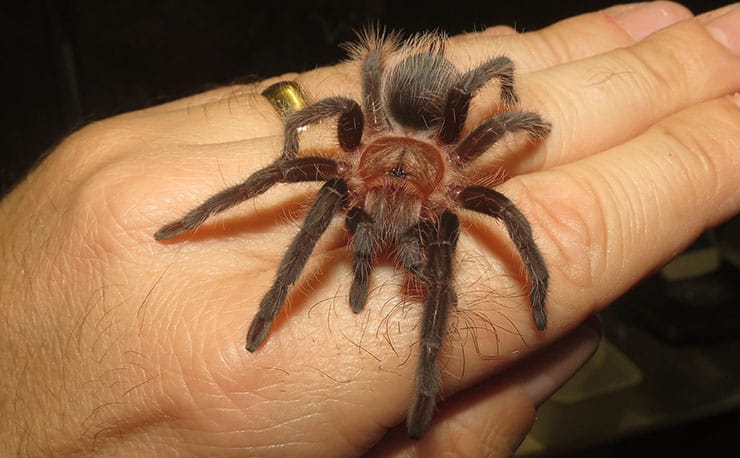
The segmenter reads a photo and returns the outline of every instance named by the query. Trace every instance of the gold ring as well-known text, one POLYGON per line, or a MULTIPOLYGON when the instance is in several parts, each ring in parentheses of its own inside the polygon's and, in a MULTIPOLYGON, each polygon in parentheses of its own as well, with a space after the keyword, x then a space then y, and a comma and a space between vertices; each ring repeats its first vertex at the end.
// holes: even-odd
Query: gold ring
POLYGON ((303 108, 307 105, 305 94, 299 84, 292 81, 282 81, 271 85, 261 92, 261 95, 265 97, 273 106, 279 115, 284 118, 303 108))

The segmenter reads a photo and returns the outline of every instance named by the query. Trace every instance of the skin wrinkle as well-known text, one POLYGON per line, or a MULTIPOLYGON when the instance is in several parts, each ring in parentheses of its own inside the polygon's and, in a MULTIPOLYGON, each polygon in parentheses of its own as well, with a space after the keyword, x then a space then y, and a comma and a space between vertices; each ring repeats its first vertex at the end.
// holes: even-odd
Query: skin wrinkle
MULTIPOLYGON (((718 170, 711 152, 707 150, 707 132, 723 129, 710 128, 701 132, 700 138, 693 134, 689 137, 687 131, 674 126, 669 126, 662 124, 657 127, 655 135, 660 145, 667 145, 662 149, 668 153, 657 157, 666 163, 662 168, 672 172, 665 177, 677 181, 671 184, 672 188, 684 190, 688 199, 682 199, 682 206, 688 209, 682 212, 687 223, 692 221, 691 215, 695 214, 694 209, 700 206, 702 201, 701 197, 705 197, 710 191, 713 196, 726 194, 725 190, 720 189, 717 183, 718 170), (709 186, 704 186, 700 189, 696 189, 696 183, 709 183, 709 186), (682 166, 680 171, 675 171, 675 165, 678 160, 682 166)), ((707 125, 717 121, 708 119, 707 125)), ((713 144, 715 139, 710 139, 713 144)), ((677 207, 674 211, 680 211, 677 207)), ((729 128, 734 128, 730 124, 729 128)))
MULTIPOLYGON (((655 204, 657 200, 654 191, 654 185, 650 191, 641 193, 632 200, 627 201, 626 205, 622 202, 618 223, 607 229, 606 233, 609 237, 605 245, 608 249, 607 256, 611 257, 613 266, 612 271, 620 272, 628 269, 630 260, 623 253, 631 251, 631 247, 639 246, 640 242, 644 242, 646 223, 651 220, 648 208, 656 208, 655 204), (617 250, 611 247, 622 247, 617 250)), ((604 193, 605 198, 609 198, 614 209, 619 209, 620 205, 613 197, 618 191, 622 195, 630 195, 629 191, 638 183, 632 182, 631 177, 619 175, 620 164, 616 164, 610 171, 609 175, 603 174, 603 183, 610 189, 612 193, 604 193)), ((608 277, 611 272, 605 271, 603 276, 608 277)))
MULTIPOLYGON (((632 240, 624 240, 624 237, 630 237, 634 232, 630 229, 638 222, 640 227, 644 226, 643 221, 647 221, 644 211, 636 210, 635 202, 630 200, 620 201, 613 197, 617 195, 630 195, 630 190, 636 188, 625 181, 631 178, 621 172, 626 161, 613 158, 613 161, 599 161, 595 164, 587 160, 583 165, 583 172, 578 176, 591 177, 586 185, 597 204, 604 235, 597 245, 600 249, 598 256, 602 261, 602 267, 592 278, 609 278, 613 275, 610 271, 608 260, 618 263, 617 271, 624 269, 626 260, 623 253, 629 249, 620 249, 615 253, 615 248, 634 245, 632 240), (606 221, 614 220, 619 213, 618 224, 607 225, 606 221), (605 191, 599 188, 606 187, 605 191)), ((651 193, 642 193, 636 197, 641 200, 647 197, 652 197, 651 193)), ((584 218, 591 214, 592 210, 583 211, 584 218)), ((645 208, 645 204, 638 207, 645 208)))
POLYGON ((689 101, 697 101, 694 88, 698 85, 712 84, 718 96, 731 89, 728 84, 737 84, 736 79, 731 76, 738 68, 737 59, 712 39, 706 29, 694 21, 687 21, 676 26, 656 33, 652 39, 630 48, 645 68, 649 70, 658 83, 658 88, 662 89, 668 87, 671 91, 654 91, 649 94, 664 94, 668 96, 677 96, 677 94, 685 94, 689 96, 689 101), (703 50, 698 47, 708 42, 714 44, 710 50, 703 50), (663 58, 669 58, 672 62, 666 66, 661 63, 663 58), (719 59, 714 57, 721 54, 725 58, 719 59), (660 54, 660 61, 653 57, 660 54), (706 71, 717 68, 712 72, 706 71), (698 77, 698 81, 693 80, 698 77))
MULTIPOLYGON (((666 46, 659 48, 661 53, 661 60, 655 59, 657 44, 653 44, 647 49, 639 45, 626 49, 624 53, 625 68, 637 69, 624 74, 632 81, 631 86, 640 90, 647 94, 661 94, 666 100, 656 100, 655 106, 662 106, 671 107, 677 104, 673 101, 684 99, 684 96, 691 93, 691 88, 684 83, 693 79, 688 75, 694 75, 707 78, 706 72, 697 71, 697 69, 705 67, 700 56, 694 56, 686 52, 677 55, 676 44, 671 42, 677 39, 673 37, 665 37, 666 46), (666 59, 671 62, 667 64, 662 59, 666 59), (663 88, 670 88, 670 90, 660 90, 663 88)), ((702 84, 698 80, 696 84, 702 84)))
POLYGON ((668 146, 666 155, 664 159, 668 161, 678 161, 682 164, 683 186, 691 187, 692 206, 696 208, 707 194, 716 195, 720 194, 717 167, 709 149, 717 149, 717 139, 711 139, 711 145, 707 145, 706 133, 700 140, 689 130, 685 130, 680 126, 659 126, 661 138, 668 146), (702 183, 702 189, 697 188, 696 183, 702 183), (707 182, 709 186, 704 185, 707 182))
MULTIPOLYGON (((223 122, 226 121, 226 126, 233 128, 237 126, 237 121, 255 107, 255 102, 261 95, 253 91, 252 93, 243 94, 244 98, 239 104, 232 104, 232 101, 242 97, 242 94, 233 92, 226 94, 221 98, 199 106, 197 111, 193 110, 193 106, 188 106, 186 110, 187 117, 195 121, 202 117, 208 127, 217 126, 222 130, 224 126, 223 122), (241 113, 234 110, 235 107, 243 111, 241 113), (225 116, 220 112, 225 111, 225 116)), ((265 117, 269 116, 273 119, 276 117, 265 112, 265 117)), ((249 129, 249 126, 244 126, 242 122, 240 127, 249 129)), ((239 136, 234 139, 238 140, 239 136)))
POLYGON ((580 113, 584 112, 577 104, 578 100, 567 93, 570 88, 565 88, 551 75, 544 74, 540 76, 520 80, 520 94, 521 100, 520 104, 525 110, 529 107, 535 108, 552 123, 553 127, 547 138, 547 142, 542 142, 526 152, 524 156, 515 156, 512 161, 507 161, 505 157, 503 165, 513 175, 523 174, 533 170, 539 170, 551 164, 559 164, 564 154, 572 154, 576 151, 568 146, 579 144, 575 140, 582 136, 582 118, 574 117, 572 113, 580 113), (551 97, 560 101, 555 104, 547 102, 551 97), (558 127, 567 121, 568 129, 558 127))
POLYGON ((536 239, 547 255, 549 268, 560 273, 570 285, 582 289, 593 287, 594 281, 605 268, 606 252, 606 240, 601 238, 597 239, 594 235, 602 232, 608 213, 591 183, 583 179, 583 175, 575 175, 565 169, 554 169, 541 173, 541 180, 531 180, 534 184, 525 184, 524 180, 511 180, 504 185, 505 189, 516 184, 516 191, 503 191, 517 196, 517 201, 521 201, 525 211, 535 223, 533 225, 539 229, 535 235, 536 239), (568 186, 557 185, 561 194, 544 194, 537 189, 541 186, 546 190, 551 182, 561 183, 567 180, 568 186), (577 200, 571 196, 581 196, 577 200), (590 200, 583 200, 587 195, 590 200))
MULTIPOLYGON (((584 255, 590 260, 589 281, 578 280, 574 283, 582 286, 586 289, 595 283, 597 278, 610 278, 622 271, 634 260, 627 260, 622 253, 629 252, 634 240, 624 239, 635 233, 628 227, 636 225, 644 227, 645 210, 636 210, 634 200, 626 200, 632 210, 625 214, 625 202, 617 202, 612 197, 635 187, 623 183, 631 178, 616 171, 622 167, 620 162, 611 166, 595 165, 587 161, 583 166, 583 171, 578 175, 575 182, 571 181, 567 188, 572 189, 584 188, 591 190, 580 194, 584 196, 589 195, 593 197, 592 204, 587 204, 582 200, 573 208, 578 216, 577 220, 583 225, 580 231, 574 233, 593 234, 604 233, 603 238, 598 241, 589 238, 582 251, 578 249, 571 254, 574 259, 584 255), (618 224, 606 225, 605 222, 617 220, 618 224), (598 180, 598 184, 589 182, 598 180), (613 249, 625 246, 617 251, 613 249), (584 182, 583 177, 589 177, 584 182), (607 169, 609 173, 603 173, 607 169), (621 207, 622 211, 616 211, 621 207)), ((648 197, 654 197, 648 193, 643 193, 637 196, 638 201, 648 197)), ((557 210, 558 204, 550 200, 551 212, 553 207, 557 210)), ((557 218, 563 221, 563 215, 558 214, 557 218)), ((583 265, 580 260, 572 265, 583 265)), ((638 206, 643 209, 648 207, 644 204, 638 206)), ((571 178, 577 176, 571 174, 571 178)))
MULTIPOLYGON (((555 30, 548 29, 544 29, 541 34, 533 34, 532 47, 537 50, 533 54, 552 56, 554 62, 568 62, 573 61, 571 47, 568 43, 574 43, 555 30)), ((530 61, 530 59, 519 59, 523 61, 530 61)))
POLYGON ((610 36, 618 43, 617 47, 632 45, 634 41, 617 22, 611 12, 615 7, 606 10, 590 13, 588 23, 590 27, 579 34, 579 39, 574 40, 569 36, 564 36, 570 29, 570 23, 575 22, 576 18, 566 20, 544 29, 541 35, 541 44, 554 51, 557 58, 547 66, 552 66, 562 62, 571 62, 577 60, 585 55, 589 55, 589 39, 599 39, 607 29, 610 36), (562 47, 563 52, 553 48, 549 43, 552 39, 562 47))

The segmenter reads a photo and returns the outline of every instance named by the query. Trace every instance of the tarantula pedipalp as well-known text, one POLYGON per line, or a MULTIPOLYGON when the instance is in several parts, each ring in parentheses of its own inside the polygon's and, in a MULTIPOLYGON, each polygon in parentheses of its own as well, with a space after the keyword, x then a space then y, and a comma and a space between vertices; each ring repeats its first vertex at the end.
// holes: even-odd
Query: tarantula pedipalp
POLYGON ((548 272, 527 220, 509 199, 493 189, 469 183, 466 177, 471 162, 488 150, 506 134, 522 131, 537 139, 545 136, 551 127, 536 113, 511 109, 518 102, 513 83, 513 63, 505 56, 494 57, 461 74, 444 55, 446 37, 439 34, 424 34, 402 42, 397 35, 367 32, 356 45, 349 46, 352 57, 361 63, 362 105, 347 97, 327 97, 285 118, 283 153, 275 162, 251 175, 243 182, 217 193, 180 219, 162 227, 154 234, 157 240, 171 239, 200 225, 210 216, 265 192, 276 183, 325 181, 305 216, 303 223, 281 261, 273 284, 264 297, 247 333, 246 350, 255 351, 265 338, 288 293, 302 271, 317 242, 335 216, 346 210, 346 226, 352 235, 353 267, 354 277, 348 300, 353 312, 358 313, 365 307, 374 258, 383 250, 395 253, 398 263, 425 288, 425 294, 415 395, 407 420, 408 436, 419 439, 430 424, 440 387, 439 351, 445 337, 448 314, 458 301, 451 283, 453 259, 460 226, 454 210, 463 209, 489 215, 503 222, 520 255, 531 285, 530 298, 535 325, 540 331, 546 327, 545 299, 548 285, 548 272), (299 157, 299 132, 302 127, 330 118, 337 118, 337 139, 342 158, 299 157), (507 110, 494 115, 462 137, 470 103, 480 88, 494 79, 500 86, 500 98, 507 110))

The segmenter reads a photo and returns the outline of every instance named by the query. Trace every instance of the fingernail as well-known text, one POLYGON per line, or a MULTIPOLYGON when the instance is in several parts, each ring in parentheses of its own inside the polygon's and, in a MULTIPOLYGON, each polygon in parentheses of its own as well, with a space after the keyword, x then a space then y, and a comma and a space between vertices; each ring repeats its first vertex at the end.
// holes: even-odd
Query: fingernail
POLYGON ((533 375, 522 386, 536 407, 549 398, 575 374, 591 357, 595 352, 601 340, 603 333, 600 320, 596 317, 592 317, 579 327, 556 343, 553 348, 544 350, 554 353, 548 356, 555 363, 533 375))
POLYGON ((722 12, 719 14, 708 15, 705 19, 709 19, 706 23, 707 29, 712 36, 736 55, 740 56, 740 6, 736 4, 722 9, 716 13, 722 12))
POLYGON ((678 22, 692 17, 692 13, 688 9, 681 5, 670 2, 657 1, 655 2, 648 2, 614 6, 603 11, 613 17, 614 21, 621 27, 636 41, 638 41, 659 30, 678 22))

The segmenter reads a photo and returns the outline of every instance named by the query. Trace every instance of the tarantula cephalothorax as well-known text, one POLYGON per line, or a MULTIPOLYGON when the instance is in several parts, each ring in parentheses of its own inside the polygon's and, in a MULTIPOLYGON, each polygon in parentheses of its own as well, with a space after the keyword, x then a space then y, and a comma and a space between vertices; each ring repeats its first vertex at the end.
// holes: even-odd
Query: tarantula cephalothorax
POLYGON ((212 215, 265 192, 274 184, 310 181, 325 181, 307 212, 301 228, 282 259, 273 284, 264 297, 247 333, 246 349, 253 352, 260 346, 321 235, 338 213, 346 211, 346 226, 351 233, 354 277, 348 300, 353 312, 360 312, 366 303, 373 260, 382 251, 394 254, 398 263, 422 286, 425 295, 415 396, 407 418, 408 434, 418 439, 429 426, 440 387, 439 351, 445 336, 448 315, 458 300, 451 284, 453 257, 460 229, 456 209, 472 210, 502 220, 520 255, 531 285, 530 300, 536 328, 546 328, 545 300, 549 274, 526 219, 508 198, 493 189, 471 183, 466 177, 472 162, 508 133, 522 131, 537 139, 549 133, 550 125, 535 113, 510 109, 518 102, 513 83, 513 65, 509 57, 495 57, 461 74, 444 55, 446 37, 439 34, 418 35, 402 43, 397 35, 367 32, 357 44, 348 46, 351 56, 361 63, 362 104, 344 96, 327 97, 290 115, 285 119, 283 152, 277 160, 240 183, 214 195, 180 219, 162 227, 155 235, 156 240, 170 239, 198 226, 212 215), (340 158, 299 157, 299 131, 305 126, 329 118, 336 118, 338 148, 342 151, 340 158), (463 135, 470 100, 480 88, 492 80, 499 82, 501 101, 506 108, 463 135))

